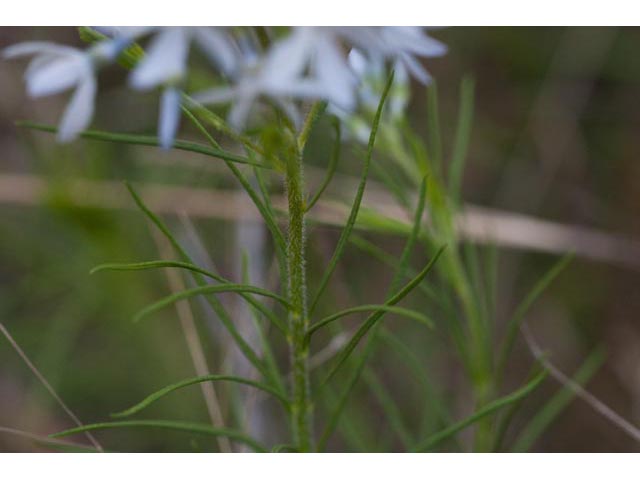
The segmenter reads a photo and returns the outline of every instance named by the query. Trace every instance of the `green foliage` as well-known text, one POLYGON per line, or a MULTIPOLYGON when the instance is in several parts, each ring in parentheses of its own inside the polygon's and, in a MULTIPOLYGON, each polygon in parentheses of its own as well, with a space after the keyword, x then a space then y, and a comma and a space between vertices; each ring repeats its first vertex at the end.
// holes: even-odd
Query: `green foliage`
MULTIPOLYGON (((241 164, 250 165, 260 168, 272 168, 267 165, 230 153, 214 147, 209 147, 193 142, 180 140, 176 140, 173 147, 176 149, 200 154, 230 162, 241 164)), ((154 136, 139 135, 104 132, 92 130, 88 130, 80 133, 80 137, 90 139, 131 145, 152 146, 160 146, 159 140, 154 136)), ((50 133, 57 133, 56 127, 29 122, 16 122, 17 126, 50 133)))
POLYGON ((217 437, 223 436, 227 438, 247 445, 257 452, 266 452, 267 450, 257 442, 250 437, 238 431, 229 429, 211 427, 210 425, 187 422, 172 421, 166 420, 136 420, 132 421, 119 421, 90 424, 56 433, 51 435, 52 439, 88 431, 119 428, 156 428, 180 431, 217 437))
MULTIPOLYGON (((575 393, 570 385, 564 385, 556 394, 549 399, 546 403, 529 421, 523 428, 518 437, 513 444, 511 451, 516 452, 526 452, 530 450, 534 443, 563 411, 575 399, 575 393)), ((586 359, 575 374, 572 381, 579 385, 585 385, 601 366, 605 359, 604 351, 600 348, 596 348, 586 359)))
POLYGON ((112 414, 112 418, 121 418, 135 414, 146 408, 153 403, 172 392, 191 385, 207 382, 228 381, 251 386, 268 393, 272 395, 280 401, 287 409, 289 408, 288 399, 277 390, 270 386, 253 380, 235 376, 227 375, 207 375, 203 376, 187 379, 167 386, 153 393, 137 404, 121 412, 112 414))
POLYGON ((353 202, 349 216, 340 236, 339 240, 328 266, 325 270, 315 295, 310 304, 309 311, 309 315, 312 315, 343 253, 355 224, 358 215, 368 178, 369 168, 371 161, 376 138, 385 102, 393 81, 393 72, 389 78, 382 94, 372 126, 363 166, 361 176, 353 202))
POLYGON ((540 385, 546 377, 547 372, 543 371, 526 385, 508 395, 489 403, 470 416, 431 436, 416 446, 413 451, 429 451, 442 442, 485 417, 493 414, 502 408, 519 401, 528 395, 540 385))
MULTIPOLYGON (((269 231, 276 274, 267 289, 251 284, 248 258, 243 251, 241 279, 237 282, 200 265, 164 220, 150 210, 130 183, 126 186, 143 215, 170 243, 179 259, 123 263, 103 263, 90 272, 168 270, 188 278, 193 284, 149 304, 134 317, 139 320, 178 303, 202 298, 215 314, 212 322, 205 323, 200 310, 195 308, 198 330, 207 331, 206 340, 220 334, 216 324, 221 323, 229 337, 214 338, 215 348, 231 342, 253 369, 255 376, 230 374, 223 360, 215 364, 221 373, 191 377, 165 386, 113 417, 125 417, 188 397, 188 386, 226 383, 220 410, 228 414, 245 385, 276 399, 287 417, 264 444, 245 432, 246 424, 230 419, 225 425, 239 424, 233 428, 181 420, 136 420, 93 423, 54 434, 58 437, 94 430, 156 428, 229 439, 258 451, 326 451, 340 442, 355 450, 399 448, 404 451, 431 451, 444 448, 485 451, 500 448, 505 434, 510 433, 523 404, 547 376, 535 365, 535 376, 522 387, 502 397, 504 376, 521 324, 532 305, 572 259, 567 254, 538 281, 514 311, 504 329, 496 320, 497 246, 484 250, 462 239, 456 224, 463 202, 462 182, 470 141, 474 107, 474 82, 469 76, 462 80, 452 145, 446 145, 435 84, 427 90, 427 134, 413 132, 404 122, 384 122, 382 114, 393 79, 392 73, 384 88, 373 120, 367 148, 362 150, 360 171, 349 212, 329 260, 319 267, 309 261, 307 239, 312 239, 316 229, 307 227, 307 217, 338 176, 353 169, 346 161, 340 120, 327 114, 325 102, 312 105, 299 133, 275 107, 273 123, 248 134, 237 133, 217 114, 184 95, 182 111, 205 143, 176 140, 175 149, 219 160, 252 201, 269 231), (457 356, 472 396, 474 413, 459 421, 431 364, 432 348, 457 356), (311 139, 323 124, 323 116, 331 122, 333 143, 318 190, 309 196, 302 171, 314 156, 311 139), (386 216, 364 204, 365 190, 373 178, 386 188, 410 220, 386 216), (369 277, 368 262, 362 271, 350 268, 352 258, 346 255, 348 244, 367 260, 379 260, 392 279, 369 277), (246 302, 255 339, 240 324, 240 315, 219 294, 246 302), (372 398, 383 425, 393 433, 376 443, 368 411, 372 398), (351 284, 350 274, 363 278, 367 294, 384 298, 363 302, 351 284), (339 321, 357 313, 368 313, 364 321, 349 330, 339 321), (286 210, 274 200, 274 185, 284 185, 288 202, 286 210), (406 336, 402 329, 406 322, 380 322, 390 314, 415 320, 406 336), (311 339, 321 329, 330 340, 325 355, 311 339), (473 446, 456 435, 474 425, 473 446), (312 296, 307 291, 307 273, 318 271, 312 296), (429 262, 420 270, 412 260, 418 253, 429 262), (388 253, 399 237, 403 244, 400 254, 388 253), (397 305, 411 294, 411 308, 397 305), (348 299, 347 308, 338 306, 340 295, 348 299), (389 283, 382 295, 373 287, 389 283), (322 425, 320 435, 315 434, 313 424, 322 425)), ((572 390, 565 386, 534 414, 515 437, 514 451, 528 450, 573 398, 572 390)), ((80 137, 123 145, 158 146, 157 137, 89 130, 80 137)), ((584 384, 603 361, 600 350, 590 356, 576 375, 575 382, 584 384)), ((123 52, 119 61, 130 69, 145 53, 135 44, 123 52)), ((91 43, 103 38, 99 32, 83 26, 80 38, 91 43)), ((20 121, 22 128, 55 133, 55 127, 20 121)), ((151 289, 128 303, 125 309, 136 307, 157 290, 151 289)), ((155 323, 139 334, 142 339, 153 336, 163 322, 155 323)), ((58 447, 75 447, 51 440, 58 447)))

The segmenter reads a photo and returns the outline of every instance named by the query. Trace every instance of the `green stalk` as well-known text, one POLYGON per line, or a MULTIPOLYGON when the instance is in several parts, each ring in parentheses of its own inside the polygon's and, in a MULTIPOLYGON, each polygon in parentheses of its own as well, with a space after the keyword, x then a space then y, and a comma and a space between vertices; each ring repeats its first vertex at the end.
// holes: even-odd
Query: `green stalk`
POLYGON ((306 335, 309 325, 306 289, 305 234, 305 214, 306 208, 303 190, 303 176, 302 155, 298 153, 287 160, 286 183, 288 199, 288 219, 289 225, 287 251, 287 265, 289 284, 289 333, 288 338, 292 370, 291 422, 294 442, 301 452, 313 451, 312 424, 312 412, 310 396, 309 366, 308 362, 309 350, 306 335))

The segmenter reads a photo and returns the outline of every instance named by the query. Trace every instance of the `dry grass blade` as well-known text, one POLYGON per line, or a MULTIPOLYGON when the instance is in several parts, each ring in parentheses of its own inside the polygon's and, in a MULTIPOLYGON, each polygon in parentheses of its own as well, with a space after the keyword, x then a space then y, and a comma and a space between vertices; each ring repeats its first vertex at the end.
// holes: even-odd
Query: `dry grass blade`
POLYGON ((543 351, 537 343, 533 335, 530 331, 526 323, 522 323, 521 331, 526 342, 532 354, 548 371, 551 376, 564 386, 570 388, 576 396, 580 398, 593 408, 593 409, 636 441, 640 443, 640 429, 618 414, 596 397, 583 388, 580 384, 568 377, 546 358, 543 351))
MULTIPOLYGON (((579 257, 605 262, 640 271, 640 242, 620 235, 591 228, 549 221, 526 215, 471 205, 466 205, 455 219, 460 237, 474 242, 521 250, 562 254, 572 250, 579 257)), ((228 192, 152 184, 140 186, 140 191, 149 207, 159 214, 170 214, 177 215, 183 212, 193 218, 211 218, 234 221, 240 220, 261 221, 261 216, 252 201, 240 192, 228 192)), ((80 207, 129 210, 133 209, 120 182, 74 179, 66 184, 66 197, 70 204, 80 207)), ((43 205, 48 191, 48 182, 42 177, 24 174, 0 174, 0 203, 35 207, 43 205)), ((406 226, 407 234, 410 228, 410 221, 404 208, 397 205, 386 194, 375 188, 370 188, 363 203, 379 214, 406 226)), ((342 226, 348 215, 347 209, 339 202, 320 199, 309 214, 310 221, 329 226, 342 226)), ((281 211, 286 210, 286 200, 281 196, 274 196, 272 200, 275 208, 281 211)), ((354 183, 344 181, 345 189, 354 183)))
MULTIPOLYGON (((176 311, 191 358, 197 376, 205 376, 211 373, 207 364, 199 334, 196 327, 191 307, 189 301, 180 301, 175 304, 176 311)), ((211 382, 200 383, 201 390, 213 427, 224 428, 225 424, 220 405, 214 386, 211 382)), ((162 258, 171 258, 173 253, 169 242, 156 229, 151 228, 152 237, 162 258)), ((174 294, 187 288, 180 274, 174 269, 163 269, 165 273, 171 292, 174 294)), ((229 440, 225 437, 217 437, 216 440, 221 452, 231 452, 232 448, 229 440)))
MULTIPOLYGON (((3 323, 0 322, 0 330, 14 349, 29 368, 64 411, 78 427, 83 427, 82 423, 74 413, 70 409, 56 392, 46 379, 30 360, 26 354, 18 344, 6 328, 3 323)), ((105 452, 100 444, 90 432, 85 432, 86 436, 95 448, 100 452, 105 452)))

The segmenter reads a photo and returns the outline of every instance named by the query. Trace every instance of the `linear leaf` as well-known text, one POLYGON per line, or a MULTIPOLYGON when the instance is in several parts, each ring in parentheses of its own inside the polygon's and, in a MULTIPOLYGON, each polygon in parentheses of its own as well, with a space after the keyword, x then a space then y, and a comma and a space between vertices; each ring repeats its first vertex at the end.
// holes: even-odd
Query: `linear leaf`
POLYGON ((370 304, 366 305, 362 305, 349 308, 328 316, 322 319, 310 327, 307 333, 307 341, 310 340, 311 336, 319 329, 341 318, 354 313, 373 311, 373 313, 384 312, 398 314, 415 320, 425 325, 430 328, 434 327, 432 320, 425 315, 417 311, 392 305, 378 304, 370 304))
POLYGON ((305 120, 297 140, 298 150, 303 153, 310 134, 316 122, 324 112, 328 105, 326 101, 316 101, 311 108, 305 120))
MULTIPOLYGON (((163 268, 179 268, 188 270, 216 280, 224 284, 231 284, 232 282, 217 274, 187 262, 157 260, 159 261, 151 261, 131 263, 108 263, 96 266, 90 271, 90 275, 101 271, 120 271, 141 270, 163 268)), ((243 292, 239 292, 240 296, 269 319, 282 333, 286 334, 286 326, 279 317, 276 316, 273 311, 260 302, 255 299, 250 295, 243 292)))
POLYGON ((105 451, 103 450, 99 450, 91 446, 52 439, 48 437, 12 428, 0 426, 0 433, 18 436, 41 444, 48 447, 61 449, 61 450, 77 452, 87 452, 100 453, 105 451))
MULTIPOLYGON (((575 397, 575 391, 567 385, 562 388, 533 416, 522 430, 518 437, 515 441, 511 450, 513 452, 527 452, 540 435, 546 430, 557 417, 571 402, 575 397)), ((589 355, 574 376, 573 381, 579 385, 584 385, 596 372, 600 367, 605 359, 604 351, 600 348, 597 348, 589 355)))
MULTIPOLYGON (((220 159, 229 162, 250 165, 258 168, 271 169, 268 165, 253 161, 247 158, 230 153, 220 149, 210 147, 194 142, 182 140, 175 140, 173 147, 174 149, 188 151, 220 159)), ((154 136, 130 134, 117 133, 92 130, 87 130, 81 133, 79 137, 95 140, 134 145, 149 146, 159 146, 159 139, 154 136)), ((53 133, 57 133, 57 127, 25 121, 20 121, 15 124, 20 127, 46 132, 53 133)))
POLYGON ((167 386, 151 394, 137 404, 121 412, 110 415, 114 418, 120 418, 132 415, 139 412, 168 394, 176 390, 189 386, 205 382, 226 381, 248 385, 271 394, 277 398, 288 409, 288 402, 287 398, 271 386, 252 380, 236 376, 226 375, 206 375, 186 379, 167 386))
POLYGON ((206 424, 165 420, 134 420, 130 421, 120 421, 96 423, 70 429, 50 435, 52 438, 56 438, 70 435, 86 431, 94 430, 120 428, 143 427, 158 428, 181 431, 214 436, 223 436, 235 441, 243 443, 247 445, 257 452, 267 452, 266 448, 261 445, 255 440, 243 433, 236 430, 221 428, 216 428, 206 424))
POLYGON ((359 210, 368 178, 369 169, 376 137, 385 101, 387 97, 393 81, 394 74, 392 72, 388 80, 379 102, 376 114, 373 121, 361 177, 347 222, 338 241, 336 248, 319 284, 318 289, 312 302, 309 309, 309 315, 312 315, 322 294, 342 255, 357 218, 359 210))
MULTIPOLYGON (((369 316, 365 322, 359 327, 349 342, 340 353, 335 365, 326 378, 325 382, 331 378, 354 350, 360 341, 373 326, 378 322, 385 312, 379 311, 369 316)), ((400 301, 414 289, 426 276, 431 270, 444 250, 446 246, 442 246, 436 253, 421 272, 388 300, 384 305, 394 305, 400 301)))
POLYGON ((428 151, 434 169, 439 176, 442 174, 442 166, 443 152, 440 127, 440 122, 438 102, 438 87, 435 81, 427 88, 427 114, 428 136, 428 151))
MULTIPOLYGON (((277 249, 280 255, 286 256, 286 241, 282 232, 278 227, 276 219, 270 210, 261 199, 260 196, 240 169, 232 162, 227 161, 226 164, 234 176, 245 190, 263 218, 267 227, 272 235, 277 249)), ((198 119, 193 115, 188 117, 192 122, 200 131, 211 145, 217 145, 217 143, 198 119)))
POLYGON ((238 293, 251 293, 275 299, 289 309, 289 304, 287 300, 276 294, 267 290, 257 287, 249 285, 228 283, 220 285, 205 285, 186 290, 167 296, 143 309, 134 318, 134 323, 149 315, 165 307, 173 304, 181 300, 187 299, 195 296, 219 293, 235 292, 238 293))
POLYGON ((516 309, 507 326, 507 330, 500 354, 497 370, 499 375, 503 372, 523 319, 533 304, 552 282, 564 269, 571 261, 574 256, 573 252, 565 255, 548 270, 533 287, 516 309))
POLYGON ((414 441, 413 437, 406 425, 399 408, 393 397, 385 386, 380 380, 373 369, 366 367, 363 373, 364 379, 367 383, 373 392, 383 410, 385 415, 396 434, 401 441, 404 448, 409 450, 414 441))
POLYGON ((470 416, 429 437, 414 448, 414 451, 419 452, 429 451, 442 442, 486 416, 494 413, 504 407, 525 397, 538 387, 547 376, 547 372, 543 371, 530 382, 521 388, 499 399, 489 403, 470 416))
POLYGON ((418 202, 414 216, 412 229, 401 254, 396 271, 389 288, 390 292, 396 291, 404 276, 409 263, 410 256, 420 233, 426 200, 426 193, 427 177, 425 176, 422 180, 419 191, 418 202))
POLYGON ((324 192, 330 183, 335 173, 337 165, 339 160, 341 147, 341 125, 339 120, 335 117, 331 117, 335 132, 334 148, 327 167, 326 175, 317 191, 308 202, 306 208, 307 212, 313 208, 313 207, 321 197, 324 192))
POLYGON ((462 179, 467 152, 470 139, 473 119, 474 97, 474 82, 472 78, 468 77, 464 77, 461 83, 460 92, 460 101, 457 126, 451 162, 449 169, 449 191, 456 203, 460 200, 462 179))
MULTIPOLYGON (((216 297, 206 296, 207 301, 211 306, 230 335, 247 360, 261 373, 283 389, 282 384, 282 380, 271 375, 256 353, 238 331, 225 308, 216 297)), ((193 264, 195 264, 186 251, 174 237, 164 222, 149 209, 130 183, 124 182, 136 204, 140 209, 148 218, 165 236, 184 261, 193 264)), ((203 276, 194 272, 193 277, 198 285, 207 285, 203 276)))
POLYGON ((444 426, 448 425, 452 423, 451 418, 449 414, 448 407, 436 391, 430 380, 432 373, 428 371, 427 365, 417 354, 415 350, 410 348, 404 341, 397 337, 394 333, 384 327, 380 329, 379 336, 388 346, 394 350, 396 354, 405 364, 412 373, 415 380, 419 382, 423 388, 422 399, 424 403, 423 414, 424 418, 422 423, 425 428, 428 415, 433 415, 436 422, 444 426))

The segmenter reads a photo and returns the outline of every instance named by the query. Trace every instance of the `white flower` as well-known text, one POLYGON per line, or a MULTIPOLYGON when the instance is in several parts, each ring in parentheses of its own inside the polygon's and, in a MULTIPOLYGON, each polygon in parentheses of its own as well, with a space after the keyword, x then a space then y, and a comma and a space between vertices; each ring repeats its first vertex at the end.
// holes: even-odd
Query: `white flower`
POLYGON ((244 73, 239 76, 235 85, 215 88, 193 95, 195 101, 204 104, 233 103, 227 120, 231 126, 238 129, 244 128, 254 103, 262 96, 268 96, 279 105, 296 124, 298 120, 298 113, 288 100, 287 84, 288 80, 286 69, 281 68, 282 64, 272 58, 269 57, 262 59, 256 64, 246 64, 244 73))
MULTIPOLYGON (((237 47, 221 29, 210 27, 161 27, 151 40, 147 53, 130 76, 130 83, 135 89, 146 90, 162 85, 166 88, 162 95, 159 119, 158 134, 162 148, 170 148, 173 143, 179 123, 180 93, 177 88, 183 81, 187 72, 190 44, 194 43, 223 73, 231 75, 237 67, 239 53, 237 47)), ((114 31, 126 35, 142 35, 149 30, 123 31, 121 27, 114 31)))
POLYGON ((346 51, 343 47, 340 29, 329 27, 296 27, 290 36, 274 46, 274 55, 279 55, 279 60, 282 64, 289 63, 289 91, 292 96, 299 97, 323 98, 347 110, 354 108, 355 104, 354 88, 357 84, 357 78, 347 62, 346 51), (304 73, 308 73, 304 78, 300 78, 304 73))
POLYGON ((341 46, 338 32, 330 27, 297 27, 285 38, 276 42, 263 57, 259 58, 251 54, 245 55, 244 69, 233 86, 212 89, 195 95, 194 98, 201 103, 209 104, 233 102, 229 117, 230 124, 236 128, 243 128, 254 103, 261 97, 268 97, 281 107, 294 123, 298 123, 297 111, 290 100, 295 99, 326 99, 346 109, 352 109, 355 104, 354 88, 357 84, 357 78, 351 70, 341 46))
MULTIPOLYGON (((378 58, 368 59, 359 49, 352 49, 348 56, 349 64, 359 79, 359 87, 357 91, 359 103, 368 111, 374 113, 377 108, 389 75, 385 68, 384 62, 378 58)), ((403 115, 409 99, 409 79, 407 70, 402 63, 397 62, 393 65, 394 73, 394 79, 386 103, 386 111, 394 119, 403 115)))
MULTIPOLYGON (((233 86, 214 89, 195 95, 196 99, 204 103, 233 102, 229 118, 233 126, 240 128, 244 125, 254 102, 261 97, 268 97, 280 105, 285 104, 290 106, 293 99, 326 100, 345 114, 352 111, 359 100, 367 104, 378 103, 371 98, 379 92, 371 85, 362 85, 363 80, 370 82, 373 73, 382 80, 382 88, 386 79, 383 72, 385 63, 391 62, 397 70, 398 80, 405 82, 408 71, 421 82, 428 83, 430 76, 419 62, 419 58, 443 55, 447 48, 441 43, 427 36, 423 28, 417 27, 295 27, 288 36, 275 42, 261 59, 252 61, 243 71, 233 86), (354 46, 362 52, 357 59, 351 62, 347 61, 347 52, 354 46)), ((402 110, 406 101, 406 85, 396 91, 394 111, 402 110)))
POLYGON ((352 43, 371 57, 396 62, 403 64, 416 79, 425 84, 431 80, 428 73, 420 63, 418 58, 436 57, 446 54, 447 48, 444 44, 428 36, 423 27, 399 26, 388 26, 386 27, 344 27, 340 30, 344 36, 349 39, 352 43))
MULTIPOLYGON (((353 48, 348 57, 349 65, 357 76, 359 83, 357 90, 357 96, 361 109, 355 112, 346 111, 334 105, 329 105, 329 111, 337 116, 342 121, 346 128, 344 138, 351 136, 360 142, 365 144, 368 142, 371 130, 371 120, 377 109, 388 78, 388 72, 385 68, 384 61, 380 58, 368 58, 360 50, 353 48)), ((402 118, 409 100, 409 79, 407 71, 403 64, 397 62, 394 66, 394 80, 388 95, 382 117, 382 122, 393 122, 402 118)))
POLYGON ((168 83, 174 83, 182 81, 186 75, 188 56, 191 43, 194 43, 224 74, 231 74, 236 67, 239 53, 237 48, 225 33, 218 28, 208 27, 160 27, 148 46, 146 55, 133 72, 130 78, 131 85, 135 88, 144 90, 168 83))
POLYGON ((114 59, 118 52, 119 45, 111 41, 105 41, 97 44, 89 50, 85 51, 48 42, 26 42, 7 47, 2 54, 6 58, 35 55, 25 73, 28 94, 35 98, 59 93, 75 87, 75 90, 60 121, 57 137, 60 142, 67 142, 72 140, 90 124, 93 114, 96 91, 95 66, 114 59))

